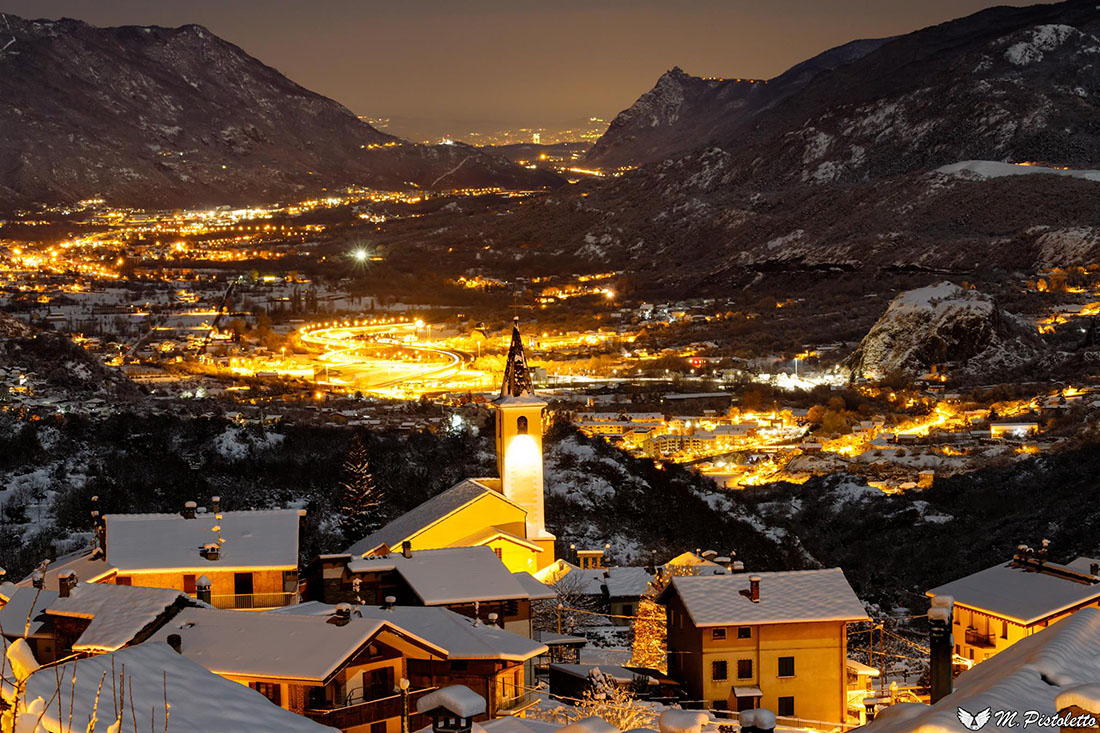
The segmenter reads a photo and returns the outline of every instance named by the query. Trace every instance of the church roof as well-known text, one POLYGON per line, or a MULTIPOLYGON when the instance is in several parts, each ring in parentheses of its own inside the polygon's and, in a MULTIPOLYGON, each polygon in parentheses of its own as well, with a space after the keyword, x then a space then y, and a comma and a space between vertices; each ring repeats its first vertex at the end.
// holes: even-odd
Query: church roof
POLYGON ((500 396, 496 401, 497 403, 522 401, 527 402, 541 402, 534 393, 533 384, 524 349, 518 323, 518 316, 514 321, 512 337, 506 361, 504 376, 501 388, 500 396))
POLYGON ((356 556, 360 556, 375 549, 384 544, 397 550, 401 543, 470 503, 489 493, 493 494, 506 502, 513 503, 501 493, 492 488, 491 484, 499 484, 499 479, 466 479, 398 517, 380 529, 350 546, 345 552, 356 556))

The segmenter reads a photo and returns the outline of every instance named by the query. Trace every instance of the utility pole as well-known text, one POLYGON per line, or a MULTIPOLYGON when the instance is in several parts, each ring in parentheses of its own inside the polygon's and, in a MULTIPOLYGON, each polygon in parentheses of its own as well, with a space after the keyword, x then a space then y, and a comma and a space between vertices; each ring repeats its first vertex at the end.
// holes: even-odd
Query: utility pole
POLYGON ((563 605, 560 601, 557 605, 557 631, 560 636, 562 633, 562 617, 563 605))

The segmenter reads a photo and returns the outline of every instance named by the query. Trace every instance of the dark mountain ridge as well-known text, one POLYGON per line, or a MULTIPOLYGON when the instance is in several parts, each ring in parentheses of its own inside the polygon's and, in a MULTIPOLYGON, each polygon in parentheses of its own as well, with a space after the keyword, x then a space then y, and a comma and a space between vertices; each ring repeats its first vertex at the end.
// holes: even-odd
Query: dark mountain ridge
POLYGON ((751 124, 755 117, 808 84, 820 73, 857 60, 891 39, 885 38, 856 40, 826 51, 793 67, 771 80, 706 78, 690 76, 677 66, 662 75, 653 89, 643 95, 629 108, 620 112, 586 155, 586 163, 608 167, 636 165, 659 161, 728 138, 751 124))
POLYGON ((469 185, 535 188, 560 184, 553 174, 521 169, 500 158, 463 146, 417 146, 374 129, 337 102, 307 90, 201 26, 97 28, 76 20, 26 20, 5 13, 0 47, 0 204, 61 203, 101 195, 116 204, 159 206, 266 201, 349 185, 456 188, 469 185))

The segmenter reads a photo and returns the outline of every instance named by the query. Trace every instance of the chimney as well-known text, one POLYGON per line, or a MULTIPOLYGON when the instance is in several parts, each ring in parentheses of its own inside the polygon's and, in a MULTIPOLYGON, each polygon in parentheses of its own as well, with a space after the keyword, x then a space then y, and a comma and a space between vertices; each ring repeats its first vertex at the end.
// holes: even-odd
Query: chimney
POLYGON ((208 604, 211 604, 212 595, 211 590, 212 585, 210 579, 204 575, 198 578, 196 582, 196 596, 198 600, 208 604))
POLYGON ((1094 563, 1090 563, 1090 574, 1095 575, 1093 576, 1100 574, 1100 563, 1092 562, 1094 563))
POLYGON ((211 499, 212 509, 212 513, 219 514, 221 510, 220 507, 220 496, 212 496, 211 499))
POLYGON ((1044 563, 1047 558, 1048 550, 1050 543, 1049 539, 1044 538, 1041 543, 1041 547, 1038 551, 1038 559, 1040 563, 1044 563))
POLYGON ((932 600, 932 606, 928 611, 931 685, 931 703, 934 704, 951 693, 953 684, 953 637, 952 633, 953 613, 953 598, 949 596, 935 596, 932 600))
POLYGON ((347 625, 350 621, 352 608, 350 604, 344 603, 336 604, 334 615, 330 622, 338 626, 342 626, 347 625))
POLYGON ((732 573, 739 573, 744 572, 745 568, 744 564, 741 560, 737 560, 732 563, 732 573))
POLYGON ((387 595, 384 599, 384 603, 382 607, 385 610, 392 610, 396 603, 396 597, 391 595, 387 595))
POLYGON ((187 501, 181 514, 184 519, 195 519, 197 504, 193 501, 187 501))
POLYGON ((760 587, 761 577, 754 575, 749 578, 750 583, 749 594, 750 600, 754 603, 758 603, 760 599, 760 587))
POLYGON ((209 561, 216 561, 220 559, 220 545, 216 542, 212 542, 206 543, 200 549, 200 555, 209 561))
POLYGON ((496 612, 492 612, 488 614, 488 622, 492 625, 504 626, 498 622, 499 617, 496 612))
POLYGON ((401 549, 402 556, 407 559, 411 558, 412 554, 412 548, 411 541, 407 540, 402 542, 401 549))
POLYGON ((58 575, 59 598, 65 598, 70 597, 71 591, 76 585, 77 581, 77 575, 71 571, 64 571, 58 575))
POLYGON ((32 587, 39 590, 44 589, 45 581, 44 574, 40 571, 36 571, 32 576, 32 587))
POLYGON ((169 646, 178 654, 182 654, 182 637, 178 634, 169 634, 166 640, 169 646))

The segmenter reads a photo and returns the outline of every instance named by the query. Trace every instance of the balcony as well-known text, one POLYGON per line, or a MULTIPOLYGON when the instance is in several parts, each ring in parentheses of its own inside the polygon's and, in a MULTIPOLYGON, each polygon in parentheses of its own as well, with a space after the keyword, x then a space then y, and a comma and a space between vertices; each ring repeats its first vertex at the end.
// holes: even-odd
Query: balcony
POLYGON ((282 607, 297 603, 297 592, 276 592, 274 593, 233 594, 212 594, 210 604, 219 609, 242 610, 255 610, 282 607))
MULTIPOLYGON (((402 695, 396 694, 390 696, 337 708, 319 709, 309 709, 304 712, 305 716, 318 723, 343 730, 358 726, 363 726, 393 718, 400 718, 403 713, 402 695)), ((437 688, 426 688, 420 690, 410 691, 408 695, 409 723, 409 730, 419 730, 432 722, 416 711, 416 703, 418 699, 437 688)))
POLYGON ((515 715, 533 706, 539 702, 539 692, 531 690, 524 691, 523 689, 517 691, 518 694, 507 696, 502 696, 498 701, 496 712, 502 715, 515 715))
POLYGON ((965 630, 965 643, 970 646, 981 648, 994 648, 996 645, 996 640, 994 634, 990 633, 981 633, 972 627, 965 630))

